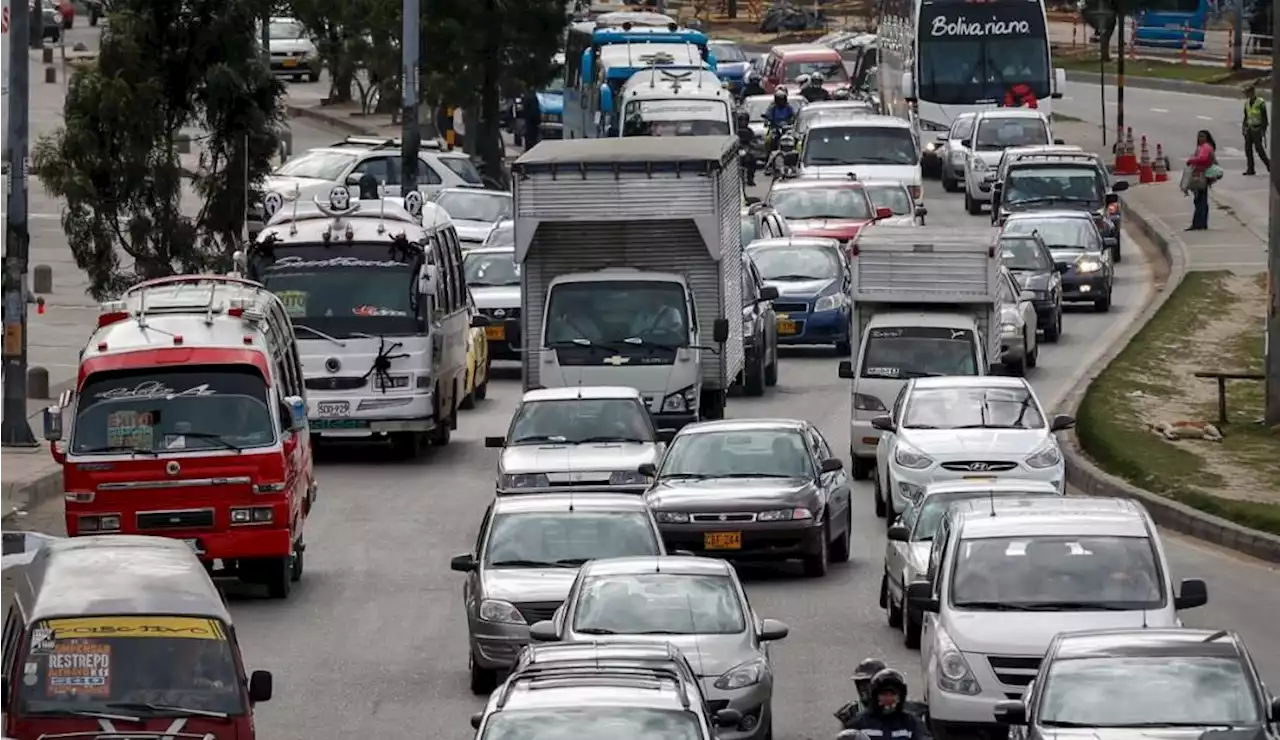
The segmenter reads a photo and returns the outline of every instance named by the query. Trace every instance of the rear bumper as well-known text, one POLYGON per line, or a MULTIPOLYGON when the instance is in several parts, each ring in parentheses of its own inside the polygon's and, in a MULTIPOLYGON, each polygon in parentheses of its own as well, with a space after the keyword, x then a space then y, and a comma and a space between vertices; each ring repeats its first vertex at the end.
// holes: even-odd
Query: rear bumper
POLYGON ((705 523, 672 525, 662 524, 659 528, 668 551, 683 550, 703 556, 743 560, 765 560, 798 558, 820 552, 824 526, 814 524, 811 519, 801 522, 754 523, 744 524, 729 522, 718 524, 705 523), (740 532, 741 549, 707 549, 705 537, 708 533, 740 532))
MULTIPOLYGON (((202 561, 266 558, 279 558, 289 556, 293 550, 293 536, 289 529, 273 525, 247 525, 235 529, 212 532, 203 530, 189 531, 164 531, 131 529, 110 534, 120 534, 161 536, 188 542, 202 561)), ((70 537, 104 534, 100 532, 79 532, 75 518, 85 512, 67 515, 66 527, 70 537)))

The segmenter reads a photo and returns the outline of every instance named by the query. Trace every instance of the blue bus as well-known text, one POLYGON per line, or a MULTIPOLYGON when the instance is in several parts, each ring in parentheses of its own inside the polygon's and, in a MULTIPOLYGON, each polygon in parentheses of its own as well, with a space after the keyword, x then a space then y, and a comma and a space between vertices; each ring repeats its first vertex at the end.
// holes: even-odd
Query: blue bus
POLYGON ((597 138, 610 128, 608 118, 612 113, 612 100, 635 71, 656 66, 671 69, 715 69, 715 58, 709 51, 707 36, 701 32, 678 28, 640 27, 625 24, 621 27, 600 28, 590 22, 572 25, 567 35, 565 53, 564 138, 597 138))
MULTIPOLYGON (((1151 46, 1171 48, 1181 48, 1186 36, 1187 49, 1199 50, 1204 46, 1206 25, 1210 11, 1208 0, 1146 0, 1134 15, 1136 25, 1135 40, 1138 46, 1151 46)), ((1129 29, 1122 29, 1127 33, 1129 29)))

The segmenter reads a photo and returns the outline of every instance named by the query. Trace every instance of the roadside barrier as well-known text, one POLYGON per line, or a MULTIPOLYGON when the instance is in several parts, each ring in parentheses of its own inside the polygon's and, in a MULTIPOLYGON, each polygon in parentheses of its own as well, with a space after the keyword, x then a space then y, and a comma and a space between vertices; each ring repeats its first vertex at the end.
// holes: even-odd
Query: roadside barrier
POLYGON ((1156 155, 1153 164, 1153 182, 1159 183, 1169 181, 1169 162, 1163 151, 1162 144, 1156 143, 1156 155))
POLYGON ((1132 127, 1127 127, 1124 138, 1118 145, 1115 163, 1115 175, 1132 176, 1140 174, 1140 169, 1135 150, 1132 127))
POLYGON ((1139 180, 1140 184, 1146 184, 1153 183, 1155 180, 1153 165, 1148 147, 1147 139, 1145 135, 1141 137, 1139 167, 1139 180))

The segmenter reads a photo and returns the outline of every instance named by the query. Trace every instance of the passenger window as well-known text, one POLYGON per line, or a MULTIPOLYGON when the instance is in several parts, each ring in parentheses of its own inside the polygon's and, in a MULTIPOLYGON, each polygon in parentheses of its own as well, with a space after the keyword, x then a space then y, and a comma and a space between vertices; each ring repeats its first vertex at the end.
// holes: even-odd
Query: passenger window
POLYGON ((455 230, 451 227, 447 227, 443 232, 444 240, 444 249, 450 286, 451 302, 447 310, 451 313, 458 311, 465 306, 465 277, 461 271, 461 251, 455 230))
POLYGON ((16 605, 12 603, 5 617, 3 640, 3 674, 7 681, 11 676, 11 670, 17 655, 23 629, 23 621, 16 605))
POLYGON ((960 140, 967 138, 972 134, 974 118, 970 117, 966 117, 956 121, 953 126, 949 138, 960 140))
POLYGON ((444 237, 442 232, 431 234, 432 258, 436 273, 436 313, 447 313, 451 304, 450 287, 451 282, 448 278, 448 264, 444 257, 444 237))
POLYGON ((360 162, 354 169, 352 174, 358 176, 369 174, 378 180, 379 184, 396 185, 400 183, 400 170, 398 158, 388 157, 371 157, 360 162))
POLYGON ((813 432, 817 445, 817 450, 820 461, 835 457, 821 432, 816 429, 813 432))
POLYGON ((431 164, 425 160, 420 160, 419 175, 421 184, 436 186, 443 184, 443 179, 431 164))

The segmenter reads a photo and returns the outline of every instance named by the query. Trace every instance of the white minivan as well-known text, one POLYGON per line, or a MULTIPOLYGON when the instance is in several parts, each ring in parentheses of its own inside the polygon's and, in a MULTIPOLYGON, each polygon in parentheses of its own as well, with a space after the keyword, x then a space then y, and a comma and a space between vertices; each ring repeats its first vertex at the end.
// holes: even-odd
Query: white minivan
POLYGON ((804 178, 825 177, 847 177, 851 172, 860 180, 882 180, 902 182, 908 186, 917 204, 923 205, 922 173, 918 146, 910 124, 903 119, 880 115, 867 115, 854 118, 817 119, 807 130, 802 142, 800 176, 804 178))

